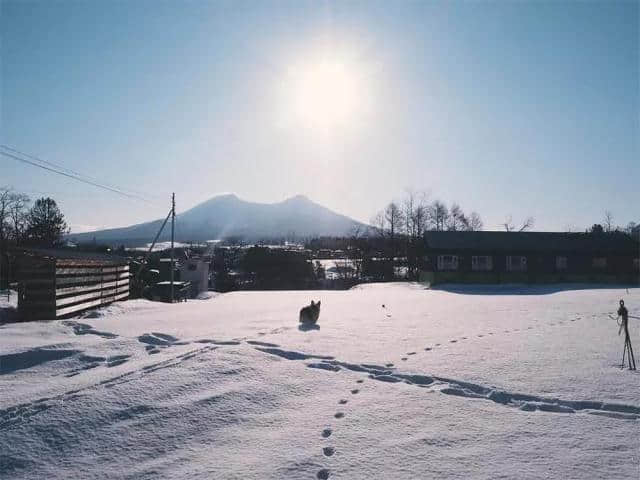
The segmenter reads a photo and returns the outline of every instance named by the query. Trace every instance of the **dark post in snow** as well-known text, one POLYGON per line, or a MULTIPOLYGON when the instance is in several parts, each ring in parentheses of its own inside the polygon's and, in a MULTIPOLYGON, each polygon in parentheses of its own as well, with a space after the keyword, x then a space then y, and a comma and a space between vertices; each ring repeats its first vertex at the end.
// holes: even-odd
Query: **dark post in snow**
POLYGON ((171 303, 175 302, 174 301, 174 241, 175 219, 175 193, 172 193, 171 226, 171 244, 170 267, 170 293, 171 303))
POLYGON ((629 317, 627 308, 624 305, 624 301, 620 299, 620 306, 617 312, 618 316, 622 318, 620 325, 619 336, 624 328, 625 336, 625 345, 623 351, 622 363, 622 367, 624 367, 625 360, 625 356, 627 356, 630 371, 631 370, 636 370, 636 366, 635 359, 632 347, 629 333, 628 328, 628 317, 629 317))

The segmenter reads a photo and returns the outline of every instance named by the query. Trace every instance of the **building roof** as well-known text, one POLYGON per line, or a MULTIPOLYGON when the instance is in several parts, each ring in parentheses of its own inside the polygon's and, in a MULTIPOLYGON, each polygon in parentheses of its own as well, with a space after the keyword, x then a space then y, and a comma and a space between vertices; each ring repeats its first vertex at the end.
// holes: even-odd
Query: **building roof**
POLYGON ((424 234, 427 249, 457 251, 462 250, 488 252, 553 252, 607 254, 640 255, 640 243, 629 236, 619 232, 598 234, 584 233, 538 232, 474 231, 429 231, 424 234))
POLYGON ((108 254, 92 252, 84 252, 71 249, 60 249, 53 248, 49 249, 41 248, 21 248, 17 247, 12 249, 12 253, 23 258, 31 258, 49 261, 54 261, 59 264, 62 263, 71 265, 76 263, 89 264, 99 264, 103 265, 110 264, 119 265, 126 264, 130 261, 127 258, 112 254, 108 254))

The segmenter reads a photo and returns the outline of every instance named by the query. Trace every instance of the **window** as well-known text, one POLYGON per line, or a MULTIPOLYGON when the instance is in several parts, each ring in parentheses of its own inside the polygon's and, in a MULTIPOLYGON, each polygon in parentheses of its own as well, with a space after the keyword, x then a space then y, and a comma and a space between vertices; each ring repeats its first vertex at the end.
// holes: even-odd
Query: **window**
POLYGON ((556 256, 556 270, 561 271, 567 270, 567 257, 563 256, 556 256))
POLYGON ((472 271, 492 271, 492 256, 472 256, 472 271))
POLYGON ((607 264, 607 260, 606 257, 594 257, 592 261, 592 267, 595 268, 600 268, 598 269, 606 268, 607 264))
POLYGON ((454 270, 458 270, 458 257, 454 255, 440 255, 437 260, 438 264, 438 271, 454 270))
POLYGON ((507 271, 522 272, 527 270, 527 258, 524 256, 507 256, 507 260, 506 264, 507 268, 507 271))

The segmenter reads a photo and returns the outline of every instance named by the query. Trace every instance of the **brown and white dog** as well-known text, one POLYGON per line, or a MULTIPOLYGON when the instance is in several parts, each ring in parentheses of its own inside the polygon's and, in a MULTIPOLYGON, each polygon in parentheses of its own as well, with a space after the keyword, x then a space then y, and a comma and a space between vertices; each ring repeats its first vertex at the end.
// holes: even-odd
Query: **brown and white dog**
POLYGON ((316 303, 312 300, 310 305, 304 307, 300 310, 299 321, 305 324, 315 324, 319 318, 320 310, 320 306, 321 302, 319 301, 316 303))

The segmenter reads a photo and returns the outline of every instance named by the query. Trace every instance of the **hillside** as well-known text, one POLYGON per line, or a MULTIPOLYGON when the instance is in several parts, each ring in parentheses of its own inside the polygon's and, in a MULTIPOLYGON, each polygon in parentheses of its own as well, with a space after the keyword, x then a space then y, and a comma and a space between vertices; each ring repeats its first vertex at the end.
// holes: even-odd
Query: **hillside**
MULTIPOLYGON (((241 236, 248 240, 252 240, 287 237, 341 236, 346 235, 356 226, 364 225, 350 218, 332 211, 310 200, 306 196, 299 195, 277 203, 267 204, 244 201, 233 194, 228 194, 214 197, 176 216, 176 225, 175 240, 180 242, 203 241, 234 236, 241 236)), ((131 246, 151 242, 163 221, 161 219, 126 227, 83 233, 70 233, 69 238, 79 242, 95 240, 99 242, 121 243, 131 246)), ((168 240, 170 236, 170 229, 166 227, 158 241, 168 240)))

